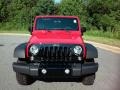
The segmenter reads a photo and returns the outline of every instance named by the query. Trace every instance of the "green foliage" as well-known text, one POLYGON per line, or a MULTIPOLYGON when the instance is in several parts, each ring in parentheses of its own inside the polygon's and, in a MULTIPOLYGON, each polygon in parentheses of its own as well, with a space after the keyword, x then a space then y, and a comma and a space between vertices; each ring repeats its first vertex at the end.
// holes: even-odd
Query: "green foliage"
POLYGON ((83 1, 81 0, 62 0, 62 1, 59 7, 59 14, 62 15, 74 15, 79 17, 81 21, 81 24, 84 25, 85 25, 85 21, 86 15, 85 10, 82 8, 84 8, 83 5, 83 1))
POLYGON ((59 11, 60 9, 59 13, 63 15, 75 15, 79 16, 81 14, 82 10, 82 6, 81 2, 82 4, 81 0, 63 0, 61 4, 60 3, 59 11))
POLYGON ((120 0, 116 0, 113 2, 112 0, 108 0, 102 1, 104 0, 99 0, 93 1, 95 0, 90 0, 87 6, 86 5, 86 9, 88 13, 88 23, 96 27, 98 28, 96 29, 103 30, 105 32, 109 30, 112 32, 114 32, 119 31, 119 27, 118 26, 120 23, 120 5, 117 3, 120 3, 120 0))
POLYGON ((74 15, 79 17, 81 21, 81 25, 87 27, 87 30, 90 30, 90 32, 96 32, 92 30, 97 30, 97 33, 93 34, 93 33, 90 34, 95 35, 104 35, 107 37, 120 39, 120 0, 80 0, 62 0, 62 2, 60 3, 54 4, 53 0, 0 0, 0 29, 6 30, 9 29, 9 30, 12 29, 17 30, 22 28, 25 29, 32 23, 35 16, 38 15, 57 15, 55 14, 62 15, 74 15), (109 34, 106 34, 107 33, 109 34))
POLYGON ((8 4, 12 2, 9 0, 0 0, 0 23, 4 21, 4 22, 7 21, 9 13, 8 7, 6 6, 10 5, 8 4))
POLYGON ((12 25, 13 27, 13 29, 17 29, 22 27, 26 27, 30 24, 31 24, 33 20, 36 15, 47 15, 54 14, 55 10, 55 6, 53 0, 1 0, 0 3, 0 20, 1 24, 3 23, 7 23, 3 25, 9 26, 6 28, 11 28, 12 25), (12 23, 13 25, 10 24, 12 23))

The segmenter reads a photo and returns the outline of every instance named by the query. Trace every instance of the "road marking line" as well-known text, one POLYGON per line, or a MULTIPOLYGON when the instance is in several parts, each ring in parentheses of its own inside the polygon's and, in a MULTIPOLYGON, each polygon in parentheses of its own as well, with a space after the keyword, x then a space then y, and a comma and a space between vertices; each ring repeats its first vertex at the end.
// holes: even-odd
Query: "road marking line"
MULTIPOLYGON (((118 47, 108 45, 94 42, 92 41, 85 41, 86 43, 90 43, 99 48, 110 51, 114 53, 120 54, 120 48, 118 47)), ((16 35, 19 36, 17 35, 22 36, 32 36, 29 34, 24 34, 20 33, 22 34, 14 33, 0 33, 0 35, 13 35, 11 36, 15 35, 16 37, 16 35)))

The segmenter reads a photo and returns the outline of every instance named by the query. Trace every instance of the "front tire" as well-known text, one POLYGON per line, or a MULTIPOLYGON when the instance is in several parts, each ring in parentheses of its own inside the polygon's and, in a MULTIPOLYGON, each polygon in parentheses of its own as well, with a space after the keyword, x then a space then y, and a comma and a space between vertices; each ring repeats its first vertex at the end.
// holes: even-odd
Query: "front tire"
POLYGON ((91 75, 84 76, 82 82, 84 85, 93 85, 94 83, 95 78, 95 74, 91 74, 91 75))
POLYGON ((18 73, 16 73, 16 77, 17 81, 20 85, 28 85, 32 84, 35 80, 30 76, 24 74, 18 73))
MULTIPOLYGON (((32 77, 28 75, 16 72, 16 76, 17 82, 21 85, 29 85, 33 83, 34 81, 35 83, 35 79, 32 77)), ((19 58, 17 62, 21 63, 25 63, 27 62, 20 59, 19 58)))
MULTIPOLYGON (((82 81, 83 85, 93 85, 94 84, 95 76, 96 76, 95 73, 89 75, 83 76, 82 81)), ((87 59, 85 63, 95 62, 94 59, 87 59)))

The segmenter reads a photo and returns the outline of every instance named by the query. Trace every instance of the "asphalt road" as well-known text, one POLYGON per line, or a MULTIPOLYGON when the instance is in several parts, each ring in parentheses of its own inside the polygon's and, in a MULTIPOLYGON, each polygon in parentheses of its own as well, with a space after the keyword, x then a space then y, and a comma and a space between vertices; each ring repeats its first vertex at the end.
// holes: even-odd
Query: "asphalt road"
POLYGON ((12 63, 17 60, 17 59, 13 57, 13 52, 15 47, 21 43, 26 42, 28 40, 29 36, 12 36, 0 35, 0 90, 120 90, 120 54, 113 53, 109 51, 108 51, 98 48, 99 56, 99 58, 95 60, 97 61, 95 62, 99 62, 99 69, 96 75, 96 79, 94 85, 90 86, 85 86, 81 83, 73 82, 54 82, 48 83, 41 81, 37 81, 33 84, 28 86, 23 86, 18 84, 16 80, 15 73, 13 71, 12 67, 12 63))

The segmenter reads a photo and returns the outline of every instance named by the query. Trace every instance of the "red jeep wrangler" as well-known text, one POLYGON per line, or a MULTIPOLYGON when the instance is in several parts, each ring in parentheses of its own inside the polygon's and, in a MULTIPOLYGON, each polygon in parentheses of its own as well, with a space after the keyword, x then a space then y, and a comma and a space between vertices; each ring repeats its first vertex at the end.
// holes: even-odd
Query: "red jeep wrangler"
POLYGON ((42 80, 48 79, 57 80, 55 79, 62 80, 60 79, 68 80, 72 79, 73 80, 81 80, 84 85, 91 85, 94 83, 95 77, 95 73, 97 72, 98 68, 98 63, 96 63, 93 59, 98 57, 98 53, 96 48, 92 45, 87 43, 84 43, 82 36, 84 31, 86 31, 85 28, 80 26, 80 22, 78 17, 74 16, 36 16, 34 22, 33 26, 30 30, 31 34, 32 35, 27 43, 23 43, 17 46, 14 51, 14 57, 18 58, 17 62, 13 62, 13 69, 16 73, 16 77, 19 84, 24 85, 28 85, 32 84, 35 80, 39 79, 42 80))

